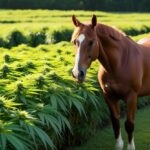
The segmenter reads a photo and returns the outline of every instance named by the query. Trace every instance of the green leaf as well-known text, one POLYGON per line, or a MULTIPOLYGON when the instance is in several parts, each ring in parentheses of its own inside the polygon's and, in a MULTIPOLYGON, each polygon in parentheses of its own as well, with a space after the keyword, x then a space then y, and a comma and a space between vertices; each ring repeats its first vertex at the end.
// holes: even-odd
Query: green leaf
POLYGON ((6 148, 7 141, 6 138, 5 134, 0 133, 0 148, 1 150, 5 150, 6 148))
POLYGON ((34 129, 36 133, 40 139, 43 143, 46 149, 47 149, 47 145, 49 145, 53 150, 54 148, 54 146, 52 141, 48 135, 41 129, 35 126, 34 125, 34 129))
POLYGON ((26 150, 27 148, 23 141, 18 138, 12 134, 5 134, 6 137, 9 142, 18 150, 26 150))

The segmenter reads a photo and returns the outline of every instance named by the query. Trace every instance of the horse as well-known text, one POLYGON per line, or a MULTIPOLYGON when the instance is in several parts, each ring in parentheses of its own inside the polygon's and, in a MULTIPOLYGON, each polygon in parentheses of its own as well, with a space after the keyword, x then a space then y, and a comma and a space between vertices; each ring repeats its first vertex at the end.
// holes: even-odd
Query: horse
POLYGON ((141 39, 137 42, 137 43, 142 45, 150 47, 150 37, 145 37, 141 39))
POLYGON ((124 33, 117 29, 107 25, 101 23, 97 23, 97 18, 94 14, 90 23, 83 23, 78 20, 74 14, 72 17, 72 21, 75 27, 75 29, 72 35, 72 41, 74 44, 76 50, 75 59, 75 64, 72 70, 72 76, 80 83, 84 82, 85 80, 87 69, 90 67, 91 63, 97 59, 101 63, 98 73, 98 80, 105 100, 107 104, 110 111, 110 115, 116 141, 115 148, 117 150, 122 150, 124 146, 124 143, 122 138, 119 120, 120 118, 120 106, 119 102, 121 98, 127 105, 126 112, 125 130, 126 130, 128 137, 128 141, 127 150, 135 150, 134 137, 134 124, 135 113, 137 109, 137 97, 143 96, 150 95, 150 44, 148 45, 148 42, 142 42, 136 43, 129 37, 124 33))

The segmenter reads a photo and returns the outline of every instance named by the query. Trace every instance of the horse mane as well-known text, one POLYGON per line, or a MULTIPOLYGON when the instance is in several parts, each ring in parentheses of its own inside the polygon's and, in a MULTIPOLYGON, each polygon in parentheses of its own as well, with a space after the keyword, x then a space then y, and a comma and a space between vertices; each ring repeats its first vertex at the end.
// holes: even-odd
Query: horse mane
POLYGON ((77 36, 78 37, 80 32, 79 28, 76 28, 73 33, 71 38, 71 42, 73 42, 76 38, 77 40, 77 36))
POLYGON ((96 28, 97 35, 102 36, 108 36, 114 39, 115 40, 121 40, 124 36, 125 38, 126 34, 115 27, 111 27, 107 25, 103 24, 98 24, 97 23, 96 28))
MULTIPOLYGON (((98 23, 95 28, 96 32, 98 36, 108 36, 113 39, 116 40, 120 40, 124 37, 127 36, 125 33, 115 27, 113 27, 100 23, 98 23)), ((73 33, 72 35, 71 42, 72 42, 79 36, 80 32, 84 26, 80 26, 82 27, 77 27, 73 33)), ((90 35, 90 31, 88 34, 90 35)))

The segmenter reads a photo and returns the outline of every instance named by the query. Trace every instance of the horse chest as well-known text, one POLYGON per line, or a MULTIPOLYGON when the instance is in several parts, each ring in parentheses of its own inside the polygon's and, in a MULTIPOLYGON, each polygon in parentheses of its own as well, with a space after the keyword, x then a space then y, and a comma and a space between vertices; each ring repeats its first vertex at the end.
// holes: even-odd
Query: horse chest
POLYGON ((123 90, 121 89, 123 89, 123 85, 122 84, 117 82, 113 80, 106 80, 108 81, 104 82, 102 86, 105 93, 117 95, 120 96, 118 95, 122 95, 123 90))
POLYGON ((114 78, 109 76, 110 75, 104 74, 101 76, 99 76, 99 82, 102 89, 105 94, 121 99, 121 98, 125 98, 124 97, 127 93, 129 89, 130 88, 126 86, 126 85, 114 78))

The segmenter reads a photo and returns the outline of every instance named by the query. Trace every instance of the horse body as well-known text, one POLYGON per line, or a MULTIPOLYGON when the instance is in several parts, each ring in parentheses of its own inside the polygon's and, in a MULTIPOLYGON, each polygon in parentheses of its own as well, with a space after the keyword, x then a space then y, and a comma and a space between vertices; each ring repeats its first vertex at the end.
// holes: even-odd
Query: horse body
POLYGON ((150 37, 145 37, 141 39, 137 42, 137 43, 142 45, 150 47, 150 37))
MULTIPOLYGON (((141 64, 139 63, 142 58, 140 57, 138 49, 135 45, 134 52, 130 51, 130 49, 128 49, 121 47, 121 49, 120 50, 120 46, 107 50, 107 46, 105 49, 105 45, 102 45, 105 53, 107 57, 109 64, 110 71, 106 70, 105 64, 103 63, 99 70, 99 74, 98 77, 99 81, 104 93, 106 93, 110 95, 109 92, 110 90, 113 96, 115 94, 118 98, 118 96, 122 98, 122 96, 125 97, 131 89, 132 90, 137 91, 138 90, 140 86, 141 77, 142 72, 138 72, 137 74, 137 66, 139 69, 141 64), (119 57, 118 58, 117 53, 119 53, 119 57), (134 54, 134 53, 136 53, 136 57, 134 54), (128 73, 123 73, 126 72, 128 73), (116 50, 116 54, 115 52, 116 50), (138 67, 137 65, 138 63, 138 67)), ((131 42, 127 40, 126 41, 127 43, 125 44, 129 44, 131 42)), ((120 41, 114 41, 111 43, 116 42, 122 42, 122 40, 120 41)), ((98 61, 103 62, 100 57, 98 61)), ((113 47, 113 45, 109 46, 112 47, 113 47)), ((103 39, 103 37, 100 38, 103 39)), ((107 42, 106 45, 108 45, 107 42)), ((118 44, 119 45, 122 43, 118 44)))
MULTIPOLYGON (((119 98, 125 99, 129 92, 134 90, 137 94, 137 96, 143 96, 150 95, 150 85, 149 87, 150 79, 150 59, 149 61, 150 55, 150 47, 147 47, 143 46, 144 44, 148 44, 149 43, 145 43, 141 45, 140 45, 132 41, 126 37, 124 37, 124 41, 123 39, 120 41, 115 41, 118 43, 119 47, 115 47, 117 48, 115 49, 121 53, 120 56, 122 57, 118 59, 120 60, 115 60, 115 58, 111 61, 113 55, 114 51, 113 49, 109 48, 109 50, 103 46, 103 48, 105 52, 106 53, 108 52, 109 54, 105 54, 109 57, 109 56, 112 57, 107 59, 112 63, 110 64, 111 68, 115 68, 115 70, 109 71, 106 70, 104 66, 106 65, 100 66, 100 67, 98 75, 99 82, 101 87, 102 88, 104 93, 113 93, 110 95, 116 95, 116 97, 121 97, 119 98), (127 42, 119 49, 120 46, 122 41, 127 42), (126 45, 128 45, 128 50, 126 46, 126 45), (117 62, 116 64, 113 62, 117 62)), ((100 39, 104 39, 102 35, 100 39)), ((115 55, 116 59, 117 59, 116 54, 115 55)), ((110 47, 113 47, 112 44, 110 47)), ((102 62, 101 60, 98 61, 102 62)))
POLYGON ((72 38, 77 48, 77 55, 78 57, 73 70, 73 76, 79 80, 77 81, 83 82, 86 74, 86 70, 95 59, 99 60, 101 64, 98 74, 98 79, 106 102, 110 110, 112 123, 116 140, 116 150, 123 150, 123 141, 121 135, 120 125, 119 121, 120 115, 120 111, 119 100, 121 99, 125 101, 127 105, 127 118, 125 122, 125 128, 128 135, 128 145, 127 150, 135 150, 134 139, 133 135, 134 127, 134 118, 135 112, 137 108, 137 97, 140 96, 150 95, 150 59, 149 61, 150 55, 150 40, 141 40, 138 44, 133 41, 123 33, 106 25, 96 23, 96 16, 93 16, 91 24, 81 24, 73 15, 73 24, 77 27, 74 33, 72 38), (81 34, 83 38, 82 43, 80 39, 81 34))

